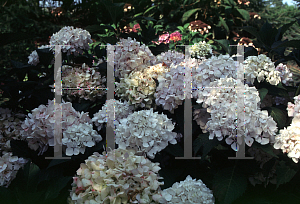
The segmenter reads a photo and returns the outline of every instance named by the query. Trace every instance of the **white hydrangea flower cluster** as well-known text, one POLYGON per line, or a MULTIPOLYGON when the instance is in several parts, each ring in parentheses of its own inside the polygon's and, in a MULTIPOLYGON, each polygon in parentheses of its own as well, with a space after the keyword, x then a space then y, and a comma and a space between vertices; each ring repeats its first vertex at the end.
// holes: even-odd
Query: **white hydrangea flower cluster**
MULTIPOLYGON (((59 31, 51 36, 50 41, 50 45, 64 45, 62 46, 61 46, 62 52, 66 52, 68 56, 69 55, 73 52, 76 57, 79 53, 82 54, 84 50, 89 50, 89 43, 93 42, 91 38, 91 36, 89 32, 80 28, 75 28, 72 26, 65 26, 59 31)), ((52 49, 56 49, 52 46, 51 48, 52 49)))
POLYGON ((290 117, 294 117, 299 116, 300 112, 300 95, 296 96, 294 98, 294 104, 293 104, 290 102, 288 102, 288 106, 287 108, 288 112, 288 116, 290 117))
POLYGON ((103 126, 103 123, 107 123, 109 126, 114 128, 114 124, 115 125, 119 124, 121 119, 125 118, 130 114, 132 113, 134 108, 127 103, 127 101, 121 102, 120 100, 118 101, 113 100, 115 99, 111 99, 106 101, 105 105, 103 105, 101 110, 94 114, 94 116, 92 120, 97 127, 99 132, 103 126))
POLYGON ((275 69, 275 65, 274 64, 271 60, 270 58, 263 54, 258 55, 260 56, 248 56, 246 60, 244 62, 245 74, 246 82, 248 82, 252 84, 254 83, 255 78, 257 78, 258 82, 264 81, 266 76, 266 81, 270 83, 272 85, 276 85, 281 82, 280 73, 280 72, 275 69))
POLYGON ((7 108, 0 108, 0 152, 5 151, 10 151, 11 147, 10 146, 10 140, 13 139, 18 140, 22 139, 21 134, 22 130, 21 123, 25 117, 25 115, 20 113, 13 113, 7 108))
POLYGON ((163 52, 156 56, 156 63, 165 63, 169 68, 172 63, 175 65, 179 64, 184 61, 184 54, 176 51, 170 50, 166 51, 168 52, 163 52))
POLYGON ((293 75, 287 67, 287 66, 281 63, 277 65, 276 70, 280 72, 280 76, 281 80, 282 83, 288 86, 291 85, 293 85, 293 81, 292 77, 293 75))
POLYGON ((138 107, 143 107, 150 108, 153 100, 156 87, 156 84, 152 77, 147 75, 145 72, 138 71, 134 71, 129 74, 130 75, 125 75, 125 78, 121 78, 120 83, 116 82, 115 81, 116 87, 116 92, 118 96, 125 100, 129 102, 129 105, 134 105, 136 109, 138 107))
POLYGON ((167 116, 162 113, 161 115, 153 111, 152 107, 150 110, 142 110, 131 114, 126 118, 120 120, 120 124, 118 124, 115 131, 116 135, 116 142, 121 149, 132 148, 137 151, 141 151, 147 153, 148 157, 153 159, 156 153, 166 148, 169 142, 172 144, 176 144, 177 142, 175 138, 177 137, 177 133, 173 132, 174 126, 171 120, 167 118, 167 116))
MULTIPOLYGON (((89 100, 93 101, 96 100, 96 97, 102 97, 107 92, 104 89, 106 85, 106 78, 105 76, 101 77, 100 73, 95 70, 94 68, 90 67, 84 63, 83 62, 82 67, 74 67, 67 65, 62 66, 62 86, 64 87, 64 91, 63 92, 67 94, 67 99, 71 101, 77 96, 81 99, 89 100), (84 89, 77 90, 73 89, 67 89, 70 88, 77 88, 86 88, 84 89), (97 88, 102 88, 100 89, 95 89, 97 88)), ((54 89, 54 86, 50 86, 53 87, 54 89)))
POLYGON ((36 50, 35 50, 28 56, 29 62, 28 60, 28 64, 36 66, 39 62, 39 56, 36 50))
POLYGON ((186 69, 182 66, 178 65, 171 65, 171 68, 169 72, 165 73, 163 77, 158 78, 159 85, 156 89, 156 93, 154 94, 155 98, 156 105, 162 105, 165 110, 169 110, 172 114, 174 111, 180 105, 182 105, 185 96, 184 93, 185 70, 186 69))
POLYGON ((192 82, 193 89, 192 94, 194 98, 198 98, 198 93, 195 87, 200 88, 205 87, 215 80, 226 77, 236 77, 236 73, 237 65, 242 66, 242 64, 238 64, 228 55, 219 55, 218 57, 213 55, 211 58, 201 61, 194 59, 186 59, 186 61, 179 64, 175 66, 171 65, 170 71, 162 78, 158 79, 159 85, 156 90, 155 96, 156 98, 156 104, 158 105, 162 104, 165 110, 169 110, 173 114, 175 109, 180 105, 184 99, 184 85, 186 68, 190 68, 192 71, 192 76, 190 79, 192 82))
POLYGON ((191 46, 189 51, 191 55, 191 56, 199 58, 199 59, 208 55, 209 54, 213 55, 212 50, 212 46, 204 41, 196 43, 195 44, 191 46))
POLYGON ((12 180, 16 177, 17 173, 17 171, 21 168, 28 162, 26 159, 17 157, 18 156, 13 156, 12 152, 3 152, 3 154, 0 158, 0 186, 7 187, 9 186, 12 180))
MULTIPOLYGON (((211 58, 205 60, 199 63, 194 67, 193 68, 193 87, 199 87, 197 88, 207 87, 209 84, 217 79, 228 77, 236 78, 237 76, 237 68, 238 64, 241 68, 243 66, 236 61, 232 60, 234 59, 228 55, 222 55, 222 54, 218 56, 211 56, 211 58)), ((194 91, 193 93, 193 97, 196 98, 198 97, 197 92, 198 91, 194 91)))
POLYGON ((261 144, 266 144, 274 141, 274 137, 277 131, 276 123, 271 116, 268 116, 268 112, 259 110, 259 106, 260 99, 259 94, 255 87, 250 87, 246 84, 244 87, 244 104, 237 103, 237 91, 235 90, 238 84, 236 80, 232 78, 222 78, 208 85, 213 89, 202 89, 198 90, 199 97, 197 103, 203 103, 203 108, 207 108, 207 111, 211 114, 211 118, 206 124, 210 133, 209 138, 212 139, 216 136, 219 141, 228 136, 226 139, 226 143, 230 145, 233 150, 238 151, 239 149, 239 145, 242 141, 242 136, 245 136, 245 143, 250 147, 254 141, 254 140, 261 144), (236 117, 243 114, 245 115, 244 121, 236 117))
POLYGON ((63 133, 62 144, 66 146, 67 147, 65 152, 67 156, 78 155, 80 151, 83 155, 85 151, 85 147, 91 147, 95 145, 97 141, 98 142, 102 140, 102 138, 94 129, 93 131, 93 126, 89 123, 85 122, 87 123, 80 123, 77 125, 69 126, 67 130, 63 133))
POLYGON ((160 63, 152 66, 147 67, 149 68, 143 70, 145 74, 149 76, 150 77, 157 79, 160 77, 163 77, 164 73, 166 73, 170 71, 170 68, 164 63, 160 63))
POLYGON ((214 204, 215 202, 215 198, 214 198, 212 190, 206 187, 206 185, 199 179, 200 180, 193 179, 189 174, 186 179, 183 181, 177 182, 172 185, 172 187, 163 190, 159 199, 160 203, 168 204, 166 203, 179 204, 187 203, 190 204, 214 204))
POLYGON ((277 149, 282 149, 283 153, 288 153, 288 157, 292 158, 292 160, 296 163, 298 163, 300 156, 300 95, 294 97, 295 101, 295 105, 289 102, 287 110, 288 110, 288 115, 293 118, 291 125, 286 128, 282 129, 278 135, 275 138, 274 148, 277 149))
MULTIPOLYGON (((49 99, 47 106, 41 104, 39 107, 32 110, 32 113, 29 113, 27 117, 21 126, 23 127, 22 136, 28 141, 28 145, 31 149, 35 150, 40 149, 39 154, 43 154, 47 150, 48 146, 54 146, 55 143, 60 141, 54 141, 54 129, 56 120, 55 117, 55 112, 62 112, 62 121, 61 123, 63 136, 63 144, 66 144, 68 148, 80 147, 79 151, 84 153, 83 146, 91 146, 90 141, 98 141, 102 139, 100 135, 96 134, 96 132, 92 131, 92 122, 90 118, 87 113, 82 112, 80 113, 75 110, 70 102, 65 102, 61 103, 62 110, 59 106, 54 105, 54 100, 50 101, 49 99), (78 129, 77 126, 80 127, 79 124, 86 124, 84 129, 78 129)), ((73 151, 75 155, 79 150, 75 149, 73 151)), ((71 152, 69 148, 67 152, 71 152)))
POLYGON ((99 203, 108 204, 113 203, 118 204, 137 203, 154 204, 158 203, 155 199, 161 193, 160 186, 164 183, 158 181, 162 177, 158 177, 158 171, 160 170, 159 163, 153 163, 148 159, 141 156, 136 156, 134 150, 128 150, 116 149, 107 153, 105 151, 102 156, 96 152, 81 164, 80 168, 77 171, 77 176, 73 178, 72 189, 70 195, 70 203, 77 204, 82 204, 86 203, 95 204, 99 203))
POLYGON ((140 42, 137 42, 136 39, 132 40, 129 36, 128 39, 121 39, 116 45, 116 49, 114 54, 115 70, 115 76, 121 78, 125 77, 125 74, 129 74, 133 71, 141 71, 148 66, 152 65, 154 64, 156 59, 149 48, 143 44, 144 45, 140 45, 140 42))

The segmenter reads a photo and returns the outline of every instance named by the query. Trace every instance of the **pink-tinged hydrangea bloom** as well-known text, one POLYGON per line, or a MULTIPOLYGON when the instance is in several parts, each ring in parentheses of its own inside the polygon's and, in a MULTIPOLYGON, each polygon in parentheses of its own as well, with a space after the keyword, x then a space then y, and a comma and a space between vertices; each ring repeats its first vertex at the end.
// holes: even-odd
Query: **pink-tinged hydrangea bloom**
POLYGON ((145 66, 149 66, 154 64, 156 60, 156 59, 154 55, 152 54, 150 49, 144 44, 141 45, 141 43, 129 37, 126 39, 120 39, 120 42, 117 43, 116 49, 114 53, 115 54, 114 58, 115 68, 115 76, 120 78, 124 78, 125 74, 129 74, 133 71, 138 71, 143 70, 145 66))
POLYGON ((62 141, 63 149, 68 156, 75 155, 81 153, 83 154, 85 150, 85 147, 89 147, 94 146, 96 142, 102 140, 102 138, 93 128, 92 121, 88 114, 83 112, 78 112, 72 107, 72 103, 63 101, 61 104, 61 107, 54 104, 54 100, 48 100, 48 105, 40 105, 39 107, 32 110, 32 113, 29 113, 24 122, 22 122, 21 126, 23 130, 21 133, 24 139, 28 140, 28 146, 35 151, 39 149, 39 155, 43 154, 47 150, 48 146, 53 146, 57 141, 60 145, 61 142, 56 140, 58 139, 54 137, 54 131, 56 119, 55 118, 55 112, 60 111, 62 114, 62 119, 61 124, 63 136, 62 141))
POLYGON ((156 56, 157 63, 165 63, 169 68, 171 64, 174 63, 174 65, 180 64, 180 63, 184 61, 184 54, 179 52, 175 51, 168 50, 168 52, 163 52, 156 56))
MULTIPOLYGON (((82 54, 84 49, 85 50, 89 50, 89 43, 93 42, 91 38, 91 36, 89 32, 80 28, 75 28, 72 26, 65 26, 58 32, 52 35, 50 39, 50 45, 62 45, 64 45, 60 47, 62 48, 62 52, 66 52, 68 56, 72 53, 76 54, 74 55, 82 54)), ((52 46, 51 49, 55 48, 52 46)))
POLYGON ((141 28, 139 24, 138 23, 134 25, 132 30, 134 31, 132 32, 138 32, 141 28))
POLYGON ((170 36, 169 40, 171 41, 178 42, 176 41, 181 41, 182 37, 182 35, 177 31, 175 32, 170 34, 170 36))
POLYGON ((164 44, 168 44, 170 41, 169 42, 170 34, 167 32, 159 36, 159 41, 158 42, 154 42, 159 45, 159 44, 164 43, 164 44))
POLYGON ((288 86, 293 84, 293 80, 292 77, 293 75, 287 67, 287 66, 281 63, 277 65, 276 70, 280 72, 280 76, 281 80, 282 83, 288 86))

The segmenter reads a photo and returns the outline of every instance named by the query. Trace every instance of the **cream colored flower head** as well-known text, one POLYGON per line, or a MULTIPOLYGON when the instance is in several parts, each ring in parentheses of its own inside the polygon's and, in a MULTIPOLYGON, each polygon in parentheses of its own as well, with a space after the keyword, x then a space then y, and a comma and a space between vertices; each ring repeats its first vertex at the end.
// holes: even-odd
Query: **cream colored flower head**
POLYGON ((79 204, 86 203, 117 204, 140 203, 154 204, 159 203, 155 200, 155 196, 161 193, 160 186, 164 183, 157 180, 162 178, 158 176, 158 171, 161 169, 158 163, 153 163, 142 156, 136 156, 134 150, 128 150, 116 149, 106 153, 105 151, 102 155, 96 152, 81 164, 79 169, 77 171, 77 175, 73 179, 72 189, 70 195, 70 203, 79 204))
POLYGON ((289 102, 288 105, 287 109, 288 111, 288 115, 293 118, 291 125, 286 128, 282 129, 279 133, 275 138, 274 148, 277 149, 282 149, 283 153, 287 153, 290 158, 296 163, 298 163, 300 156, 300 95, 294 97, 294 101, 295 105, 289 102))
POLYGON ((209 54, 213 54, 212 52, 212 48, 210 44, 209 44, 204 41, 201 42, 197 43, 195 43, 195 44, 191 46, 189 51, 192 57, 196 57, 200 59, 201 58, 207 56, 209 54))
POLYGON ((116 94, 124 100, 128 101, 129 105, 134 105, 136 109, 138 107, 143 107, 150 108, 152 104, 152 100, 154 99, 154 95, 156 87, 156 84, 152 77, 147 75, 146 73, 139 71, 135 71, 127 75, 126 74, 124 78, 121 78, 120 83, 116 82, 116 94))
POLYGON ((263 54, 258 55, 260 56, 249 56, 244 62, 244 67, 246 82, 248 82, 252 84, 254 83, 255 78, 257 78, 258 82, 264 81, 266 78, 266 81, 270 83, 272 85, 276 85, 280 82, 281 82, 280 72, 275 69, 275 65, 274 64, 271 60, 270 58, 263 54))
POLYGON ((152 66, 150 66, 142 71, 144 72, 144 73, 149 76, 153 78, 158 79, 159 77, 163 77, 163 76, 165 73, 170 71, 170 69, 167 65, 163 63, 160 63, 152 66))

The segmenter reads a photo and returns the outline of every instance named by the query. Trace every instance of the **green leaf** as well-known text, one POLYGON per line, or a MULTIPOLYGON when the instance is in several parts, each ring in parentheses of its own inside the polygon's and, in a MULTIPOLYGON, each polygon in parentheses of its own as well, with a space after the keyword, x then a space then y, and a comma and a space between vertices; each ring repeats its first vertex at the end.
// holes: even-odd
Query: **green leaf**
POLYGON ((257 38, 258 41, 261 41, 261 38, 259 33, 256 28, 255 28, 251 26, 247 26, 243 27, 240 29, 244 30, 257 38))
POLYGON ((264 43, 266 49, 269 50, 272 44, 274 43, 275 39, 276 36, 278 32, 276 28, 273 28, 271 24, 267 21, 261 28, 259 32, 259 34, 261 38, 262 43, 264 43))
POLYGON ((178 144, 170 144, 163 150, 166 152, 176 157, 183 157, 184 155, 184 151, 181 146, 177 143, 178 144))
POLYGON ((275 107, 267 107, 268 112, 277 124, 278 128, 281 129, 285 126, 287 118, 287 113, 284 113, 283 110, 280 109, 275 107))
POLYGON ((87 100, 81 100, 81 102, 79 103, 73 103, 73 108, 77 111, 81 112, 84 111, 86 112, 89 107, 91 106, 92 102, 87 100))
POLYGON ((182 32, 184 32, 184 28, 181 26, 177 26, 178 29, 182 32))
POLYGON ((289 41, 283 42, 279 45, 272 49, 274 49, 274 50, 281 47, 291 47, 295 48, 300 49, 300 40, 291 40, 289 41))
POLYGON ((274 151, 274 147, 271 145, 270 144, 262 145, 258 143, 254 142, 252 145, 252 147, 254 147, 262 150, 266 153, 274 157, 278 158, 278 156, 274 153, 273 149, 274 151))
POLYGON ((249 12, 243 9, 237 9, 237 10, 246 21, 249 21, 250 19, 250 17, 249 12))
POLYGON ((48 188, 45 194, 45 195, 44 199, 46 200, 50 199, 54 199, 58 196, 60 192, 68 183, 72 178, 73 177, 58 177, 60 178, 52 179, 52 180, 48 182, 48 188))
POLYGON ((281 40, 283 35, 296 21, 297 20, 293 21, 289 23, 284 25, 278 29, 278 32, 275 38, 276 41, 280 41, 281 40))
POLYGON ((186 23, 186 25, 185 23, 183 27, 186 29, 187 29, 190 23, 186 23))
POLYGON ((24 192, 33 192, 37 190, 37 186, 38 184, 40 171, 39 167, 35 164, 29 161, 29 162, 25 164, 24 168, 19 170, 17 175, 16 179, 12 181, 11 187, 15 189, 19 189, 23 191, 24 192))
POLYGON ((18 202, 14 199, 17 199, 13 196, 13 192, 8 188, 7 188, 0 186, 0 194, 1 202, 4 203, 16 203, 18 202))
POLYGON ((152 6, 146 10, 143 14, 144 15, 153 9, 157 7, 154 6, 152 6))
POLYGON ((201 10, 201 8, 194 8, 196 9, 192 9, 190 10, 185 12, 183 15, 181 20, 182 22, 183 23, 189 19, 195 12, 201 10))
POLYGON ((203 134, 200 134, 196 140, 194 141, 193 146, 194 150, 194 154, 196 154, 202 147, 202 151, 201 158, 203 160, 206 156, 213 148, 219 144, 219 142, 215 136, 213 140, 210 140, 209 138, 209 134, 207 133, 203 134))
POLYGON ((297 171, 288 166, 284 161, 280 161, 276 168, 277 180, 277 187, 278 189, 279 185, 289 182, 294 176, 297 172, 297 171))
POLYGON ((55 159, 51 160, 51 161, 48 166, 47 169, 49 169, 49 168, 60 164, 65 163, 70 161, 70 159, 55 159))
POLYGON ((230 15, 232 12, 232 7, 230 6, 226 6, 225 9, 225 13, 226 15, 230 15))
POLYGON ((258 89, 260 99, 261 99, 262 102, 264 98, 267 94, 268 92, 268 89, 264 88, 260 88, 262 89, 258 89))
POLYGON ((219 19, 221 23, 221 26, 222 24, 228 33, 229 33, 229 28, 225 21, 224 20, 220 15, 219 18, 219 19))
POLYGON ((238 198, 243 195, 247 188, 247 177, 236 169, 236 166, 232 167, 229 167, 218 171, 213 180, 213 191, 215 196, 217 197, 221 204, 229 204, 236 200, 238 198))
POLYGON ((219 43, 225 51, 227 53, 229 53, 230 49, 229 45, 230 45, 228 40, 224 39, 220 40, 214 40, 219 43))
POLYGON ((50 51, 50 48, 46 48, 42 49, 38 49, 36 50, 38 54, 40 63, 44 65, 45 67, 49 67, 47 66, 50 65, 52 60, 54 59, 54 55, 52 51, 50 51))

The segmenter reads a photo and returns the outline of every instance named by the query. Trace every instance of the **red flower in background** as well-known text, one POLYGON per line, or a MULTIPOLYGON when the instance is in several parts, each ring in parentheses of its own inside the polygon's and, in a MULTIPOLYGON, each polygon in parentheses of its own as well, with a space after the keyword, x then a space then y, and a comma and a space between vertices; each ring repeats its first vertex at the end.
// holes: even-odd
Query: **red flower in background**
POLYGON ((134 25, 132 30, 134 31, 132 32, 139 32, 137 31, 141 29, 139 24, 138 23, 134 25))
POLYGON ((170 35, 169 41, 170 40, 171 42, 171 40, 175 42, 180 41, 181 41, 182 37, 181 39, 182 35, 177 31, 171 34, 170 35))
POLYGON ((182 35, 177 31, 175 32, 170 34, 167 32, 166 32, 163 34, 159 36, 159 38, 158 42, 152 41, 154 43, 158 45, 162 43, 167 44, 171 42, 169 41, 173 41, 176 42, 181 40, 182 39, 182 35))

